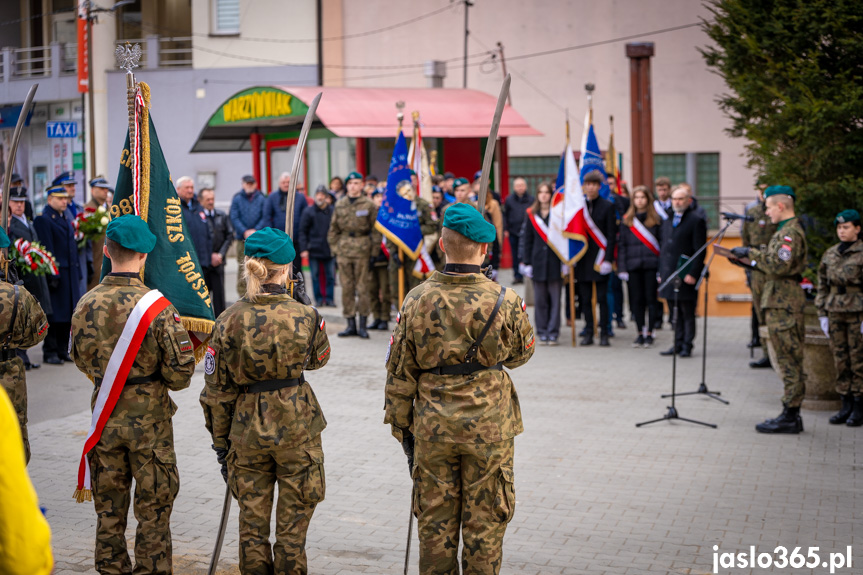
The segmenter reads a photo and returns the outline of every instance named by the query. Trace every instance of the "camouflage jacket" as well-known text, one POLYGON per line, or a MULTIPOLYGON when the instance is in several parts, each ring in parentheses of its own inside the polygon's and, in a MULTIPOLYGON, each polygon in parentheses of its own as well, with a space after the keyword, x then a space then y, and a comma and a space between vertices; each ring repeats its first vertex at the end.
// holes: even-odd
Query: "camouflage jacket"
POLYGON ((313 307, 301 304, 285 293, 268 293, 258 296, 256 304, 243 298, 223 312, 216 321, 205 360, 205 384, 200 399, 215 448, 229 448, 231 444, 251 449, 286 448, 299 445, 317 436, 326 426, 326 421, 311 386, 307 383, 271 391, 247 393, 243 389, 256 382, 273 379, 291 379, 300 377, 305 370, 317 370, 329 361, 330 348, 323 320, 313 307))
POLYGON ((820 316, 826 316, 828 312, 863 312, 863 240, 859 239, 840 255, 839 244, 833 246, 824 253, 818 271, 818 289, 815 303, 820 316))
POLYGON ((350 198, 344 197, 336 202, 327 237, 327 240, 333 253, 338 257, 345 258, 367 259, 371 257, 376 257, 380 251, 381 235, 375 228, 377 209, 374 203, 368 198, 363 195, 351 202, 350 198))
POLYGON ((807 249, 805 233, 799 219, 795 217, 780 224, 770 240, 765 250, 751 248, 749 256, 754 263, 753 273, 764 273, 765 281, 761 303, 762 309, 783 309, 795 313, 802 312, 805 302, 805 295, 799 284, 806 265, 806 255, 807 249))
MULTIPOLYGON (((418 214, 420 228, 427 249, 430 253, 434 250, 441 227, 435 211, 428 202, 421 198, 417 197, 415 201, 418 214)), ((398 246, 387 237, 386 242, 387 248, 391 254, 398 252, 398 246)))
POLYGON ((741 237, 743 246, 761 249, 765 249, 770 239, 776 231, 778 224, 773 224, 765 212, 764 204, 760 203, 746 211, 746 215, 751 216, 754 220, 750 222, 744 222, 741 237))
MULTIPOLYGON (((436 273, 406 296, 391 341, 386 362, 385 423, 392 424, 394 436, 401 439, 402 429, 410 428, 417 438, 426 441, 457 443, 490 443, 509 439, 523 431, 519 401, 509 373, 502 370, 482 370, 470 375, 437 375, 423 371, 437 367, 461 363, 491 314, 501 288, 482 274, 459 276, 436 273)), ((501 363, 509 369, 524 365, 534 353, 534 333, 522 301, 514 291, 508 289, 503 303, 475 358, 485 367, 501 363)))
POLYGON ((0 327, 0 348, 4 347, 8 341, 8 349, 23 348, 29 348, 41 342, 47 334, 48 324, 45 314, 36 299, 22 286, 18 286, 19 291, 17 312, 14 325, 11 326, 15 286, 0 280, 0 327))
MULTIPOLYGON (((143 426, 170 419, 176 411, 176 406, 169 396, 168 390, 178 391, 188 387, 195 368, 193 345, 174 307, 170 305, 152 321, 129 373, 128 378, 154 377, 151 382, 125 385, 106 427, 143 426)), ((117 275, 108 275, 96 287, 81 298, 72 317, 70 351, 77 368, 93 380, 104 376, 109 360, 132 311, 140 299, 151 290, 138 279, 117 275)), ((93 408, 99 389, 98 385, 93 392, 90 404, 93 408)))

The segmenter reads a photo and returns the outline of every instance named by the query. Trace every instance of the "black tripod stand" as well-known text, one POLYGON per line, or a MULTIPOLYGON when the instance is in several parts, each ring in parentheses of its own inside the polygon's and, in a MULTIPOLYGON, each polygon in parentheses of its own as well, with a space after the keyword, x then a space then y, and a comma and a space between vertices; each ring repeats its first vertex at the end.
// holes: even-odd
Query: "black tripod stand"
MULTIPOLYGON (((697 390, 689 392, 665 394, 660 397, 665 398, 673 396, 702 395, 721 402, 728 406, 729 402, 719 397, 722 393, 718 391, 710 391, 706 384, 706 367, 707 351, 708 327, 709 283, 709 269, 715 256, 715 250, 706 263, 703 268, 696 286, 696 292, 704 282, 704 307, 703 330, 702 371, 701 381, 697 390)), ((727 230, 734 221, 733 219, 728 219, 724 227, 700 249, 698 253, 708 245, 721 242, 727 230)))
MULTIPOLYGON (((677 346, 673 346, 672 365, 672 393, 669 395, 664 395, 661 397, 671 397, 672 401, 666 413, 663 417, 648 421, 637 423, 635 427, 639 427, 666 420, 678 420, 710 427, 716 429, 717 425, 680 417, 676 408, 675 400, 677 395, 676 392, 676 382, 677 346)), ((678 270, 668 281, 673 281, 674 289, 674 308, 675 312, 674 323, 676 333, 677 324, 680 320, 679 295, 680 285, 682 281, 678 275, 685 265, 678 270)))

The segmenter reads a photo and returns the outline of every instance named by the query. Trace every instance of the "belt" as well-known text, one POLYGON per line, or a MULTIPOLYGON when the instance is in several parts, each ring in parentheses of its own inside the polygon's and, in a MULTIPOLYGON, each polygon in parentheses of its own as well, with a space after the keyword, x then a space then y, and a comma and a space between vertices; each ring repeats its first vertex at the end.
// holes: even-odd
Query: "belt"
POLYGON ((855 285, 847 286, 842 285, 840 286, 831 286, 830 293, 833 294, 844 295, 848 293, 861 293, 863 290, 860 286, 855 285))
MULTIPOLYGON (((149 383, 160 380, 161 376, 161 371, 157 371, 147 376, 143 376, 132 378, 127 378, 124 385, 137 385, 149 383)), ((95 386, 98 387, 103 383, 103 378, 97 376, 94 380, 95 386)))
POLYGON ((427 370, 423 370, 423 373, 430 373, 436 375, 470 375, 477 372, 485 370, 494 370, 501 371, 503 368, 503 364, 499 363, 492 366, 487 366, 474 362, 451 365, 441 366, 427 370))
POLYGON ((0 350, 0 361, 8 361, 16 358, 17 356, 16 352, 16 348, 4 348, 0 350))
POLYGON ((273 391, 285 388, 294 387, 298 386, 305 382, 303 375, 299 376, 301 377, 288 379, 274 379, 258 381, 247 386, 244 392, 247 393, 257 393, 269 391, 273 391))

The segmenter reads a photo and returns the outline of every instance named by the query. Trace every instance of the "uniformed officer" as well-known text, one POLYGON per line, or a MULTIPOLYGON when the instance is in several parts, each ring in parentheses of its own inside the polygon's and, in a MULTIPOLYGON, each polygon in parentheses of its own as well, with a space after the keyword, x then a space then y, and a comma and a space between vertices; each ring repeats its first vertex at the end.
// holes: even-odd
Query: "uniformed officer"
MULTIPOLYGON (((171 419, 177 408, 167 392, 188 388, 195 367, 193 345, 173 305, 168 305, 152 321, 138 350, 119 397, 96 444, 88 454, 94 506, 98 515, 95 557, 96 569, 103 574, 132 573, 133 569, 126 546, 126 528, 132 480, 135 480, 134 512, 138 525, 135 547, 135 573, 172 573, 171 512, 179 487, 171 419)), ((104 255, 111 259, 111 271, 98 286, 83 296, 73 315, 71 353, 77 367, 95 382, 92 398, 93 409, 102 409, 97 400, 104 377, 110 376, 109 362, 116 347, 127 344, 119 339, 129 321, 136 321, 132 314, 139 301, 151 292, 140 279, 140 272, 156 242, 146 223, 137 215, 125 215, 112 220, 107 227, 104 255)))
POLYGON ((818 272, 818 289, 815 303, 818 310, 822 330, 829 337, 835 363, 837 376, 836 389, 842 398, 842 409, 829 420, 831 424, 845 424, 851 427, 863 426, 863 240, 861 236, 861 217, 857 210, 844 210, 837 215, 834 222, 840 243, 829 248, 823 255, 818 272))
POLYGON ((336 255, 342 289, 343 314, 347 321, 347 328, 338 334, 341 337, 358 335, 362 338, 368 338, 367 325, 367 318, 371 310, 368 285, 369 277, 369 260, 380 252, 381 234, 375 228, 377 210, 373 202, 362 194, 363 176, 357 172, 351 172, 346 180, 347 194, 336 203, 327 238, 332 252, 336 255), (359 326, 354 317, 359 313, 359 326))
MULTIPOLYGON (((416 192, 411 183, 406 180, 398 184, 397 189, 400 196, 415 203, 420 228, 424 241, 427 250, 431 251, 439 238, 439 224, 433 215, 434 211, 430 204, 422 198, 417 196, 416 192)), ((387 238, 386 243, 391 256, 389 270, 390 289, 396 300, 399 293, 399 269, 404 268, 405 288, 405 294, 421 283, 425 278, 415 273, 416 259, 411 258, 409 254, 400 255, 398 247, 391 239, 387 238)))
MULTIPOLYGON (((398 292, 392 292, 388 270, 391 251, 384 245, 378 255, 369 259, 369 295, 374 321, 367 329, 388 331, 392 304, 398 292)), ((383 192, 376 189, 369 195, 378 210, 380 209, 383 199, 383 192)))
POLYGON ((466 574, 498 574, 502 561, 502 543, 505 530, 514 513, 513 467, 514 437, 523 431, 519 402, 510 376, 502 367, 512 369, 526 363, 534 353, 534 334, 522 300, 512 291, 497 285, 480 272, 480 265, 496 232, 477 210, 462 203, 447 207, 440 243, 448 259, 443 273, 437 272, 407 295, 393 334, 387 358, 385 419, 407 453, 413 479, 413 510, 418 519, 421 574, 459 573, 457 553, 460 535, 463 539, 462 566, 466 574))
POLYGON ((288 266, 296 257, 292 240, 282 231, 266 227, 247 238, 244 249, 247 290, 244 297, 221 314, 216 321, 205 361, 206 384, 200 399, 223 474, 240 506, 240 569, 243 574, 307 574, 305 547, 306 533, 316 506, 325 496, 324 461, 320 435, 327 423, 310 385, 305 380, 303 371, 321 369, 329 360, 330 348, 324 322, 315 308, 298 302, 285 292, 288 266), (276 540, 271 549, 269 541, 272 510, 276 483, 279 487, 276 508, 276 540))
POLYGON ((763 433, 799 433, 803 431, 803 424, 799 413, 805 391, 803 364, 803 354, 804 324, 803 311, 805 296, 799 284, 806 264, 806 238, 802 224, 795 214, 795 194, 790 186, 779 185, 768 187, 765 191, 766 214, 777 227, 766 248, 735 247, 731 250, 734 256, 752 267, 753 274, 764 274, 764 287, 760 302, 779 365, 777 369, 784 383, 783 410, 779 416, 756 425, 756 430, 763 433))
MULTIPOLYGON (((101 176, 97 176, 89 181, 91 196, 87 203, 84 205, 85 212, 94 214, 104 211, 104 216, 111 218, 108 211, 110 207, 108 200, 109 194, 114 194, 114 189, 105 178, 101 176)), ((92 240, 92 265, 94 272, 89 280, 87 285, 88 291, 93 288, 99 283, 103 259, 104 236, 100 238, 92 240)))
MULTIPOLYGON (((32 347, 44 339, 48 329, 48 324, 45 314, 36 299, 21 285, 15 285, 7 281, 0 281, 0 339, 0 382, 8 394, 17 414, 22 436, 26 461, 29 462, 31 454, 27 429, 27 394, 24 362, 16 353, 16 349, 32 347)), ((0 249, 6 248, 10 245, 10 241, 4 230, 0 227, 0 249)), ((12 264, 6 261, 0 261, 0 280, 8 280, 6 266, 12 264)))
MULTIPOLYGON (((744 221, 741 238, 744 247, 753 247, 765 250, 770 239, 775 232, 777 227, 766 214, 766 210, 763 190, 759 188, 759 201, 745 213, 753 219, 744 221)), ((764 315, 761 305, 761 297, 763 293, 765 278, 764 274, 755 273, 750 268, 747 272, 747 277, 752 295, 753 321, 753 332, 750 347, 761 347, 760 338, 758 334, 758 325, 764 325, 764 315)), ((765 353, 762 359, 750 362, 750 368, 767 368, 771 367, 769 356, 765 353)))

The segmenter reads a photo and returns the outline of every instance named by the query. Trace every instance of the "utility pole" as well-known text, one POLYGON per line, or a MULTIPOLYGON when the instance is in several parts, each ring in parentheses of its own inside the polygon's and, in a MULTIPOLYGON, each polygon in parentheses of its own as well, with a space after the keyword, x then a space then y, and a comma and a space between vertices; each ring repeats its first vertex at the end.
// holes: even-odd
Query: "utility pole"
MULTIPOLYGON (((92 14, 92 1, 86 1, 86 21, 87 31, 86 35, 87 51, 88 87, 87 93, 89 114, 87 118, 88 122, 88 139, 89 147, 88 154, 89 174, 90 178, 96 177, 95 148, 95 133, 93 83, 94 78, 93 69, 92 44, 92 38, 93 22, 95 18, 92 14)), ((87 194, 87 182, 85 181, 82 187, 85 189, 84 197, 86 200, 87 194)))
MULTIPOLYGON (((502 68, 503 78, 506 78, 507 74, 506 66, 504 56, 504 51, 503 46, 501 42, 497 42, 497 46, 499 51, 501 62, 502 68)), ((508 105, 512 106, 512 102, 511 91, 508 91, 507 97, 508 105)))
POLYGON ((465 5, 464 41, 463 60, 464 69, 463 70, 463 88, 467 89, 468 57, 469 21, 469 8, 475 5, 469 0, 463 0, 465 5))

